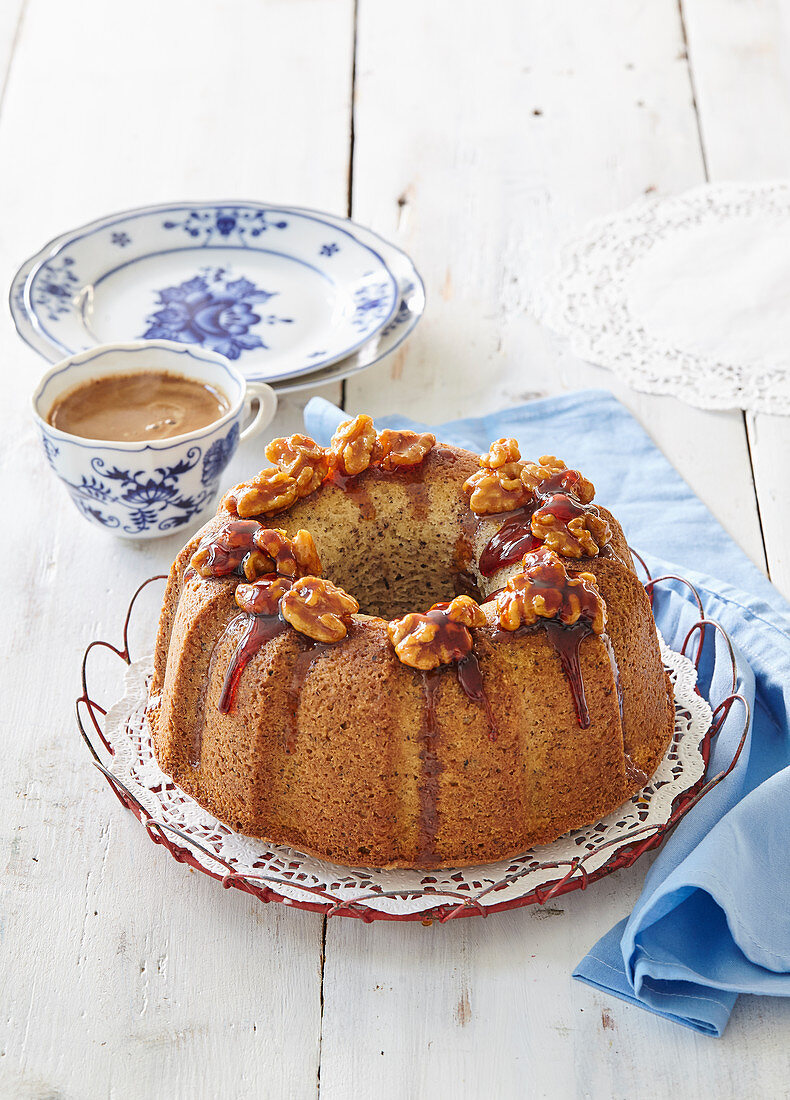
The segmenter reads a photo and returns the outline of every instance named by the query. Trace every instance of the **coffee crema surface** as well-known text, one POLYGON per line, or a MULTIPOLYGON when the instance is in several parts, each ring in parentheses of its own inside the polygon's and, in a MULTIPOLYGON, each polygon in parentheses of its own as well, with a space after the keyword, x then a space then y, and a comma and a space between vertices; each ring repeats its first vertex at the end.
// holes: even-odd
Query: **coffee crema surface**
POLYGON ((173 373, 146 370, 100 377, 79 385, 58 398, 48 416, 48 423, 63 432, 89 439, 128 442, 165 439, 182 435, 209 425, 225 415, 231 403, 221 390, 208 384, 173 373))

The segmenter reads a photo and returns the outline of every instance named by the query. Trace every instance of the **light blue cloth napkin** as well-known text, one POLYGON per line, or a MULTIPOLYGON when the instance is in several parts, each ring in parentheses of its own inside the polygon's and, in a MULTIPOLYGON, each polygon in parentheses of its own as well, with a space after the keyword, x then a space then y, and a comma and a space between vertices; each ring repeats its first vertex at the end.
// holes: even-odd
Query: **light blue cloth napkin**
MULTIPOLYGON (((581 468, 596 486, 596 497, 620 519, 630 541, 647 562, 653 576, 679 572, 697 586, 707 616, 720 622, 735 643, 739 688, 753 715, 749 737, 735 769, 684 818, 660 851, 633 912, 602 938, 576 968, 574 977, 704 1034, 721 1036, 739 992, 790 996, 790 731, 790 606, 734 543, 622 405, 605 391, 589 390, 538 401, 484 417, 459 420, 429 428, 441 439, 482 453, 496 437, 516 436, 526 457, 558 452, 568 465, 581 468)), ((658 624, 669 644, 677 650, 699 616, 692 598, 682 583, 657 586, 654 609, 658 624)), ((718 632, 708 631, 700 674, 701 689, 714 706, 731 691, 731 665, 726 643, 718 632)), ((708 778, 725 770, 732 759, 743 730, 744 707, 736 701, 713 742, 708 778)), ((304 409, 307 432, 326 445, 339 422, 349 415, 318 397, 304 409)), ((427 427, 397 416, 378 420, 377 427, 427 427)))

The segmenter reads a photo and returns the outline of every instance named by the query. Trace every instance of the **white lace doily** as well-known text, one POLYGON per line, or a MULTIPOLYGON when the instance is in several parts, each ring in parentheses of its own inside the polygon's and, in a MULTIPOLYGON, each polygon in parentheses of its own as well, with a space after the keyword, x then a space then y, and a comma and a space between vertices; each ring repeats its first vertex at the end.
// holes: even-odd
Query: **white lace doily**
MULTIPOLYGON (((236 872, 273 889, 285 899, 343 904, 362 901, 366 907, 393 915, 421 913, 442 904, 477 898, 482 906, 497 905, 526 896, 536 888, 565 876, 571 862, 582 855, 588 875, 602 866, 621 848, 633 842, 635 830, 666 823, 677 795, 691 788, 703 776, 704 764, 700 747, 712 720, 709 705, 695 692, 696 672, 691 661, 667 648, 661 640, 662 658, 675 687, 675 732, 673 742, 649 785, 601 822, 505 862, 457 870, 411 871, 343 867, 233 832, 197 804, 162 773, 154 757, 145 713, 152 666, 151 656, 136 661, 127 669, 124 696, 106 715, 105 737, 114 752, 111 770, 140 803, 153 821, 180 829, 210 853, 214 853, 236 872), (561 863, 559 869, 537 869, 546 863, 561 863), (310 889, 323 891, 321 898, 309 893, 310 889)), ((192 854, 211 873, 223 875, 227 870, 197 847, 192 854)))
POLYGON ((531 308, 540 320, 568 339, 577 356, 612 370, 639 391, 673 395, 699 407, 711 409, 740 408, 776 414, 790 414, 790 196, 790 182, 706 185, 672 198, 643 201, 618 214, 594 222, 562 250, 557 269, 535 295, 531 308))

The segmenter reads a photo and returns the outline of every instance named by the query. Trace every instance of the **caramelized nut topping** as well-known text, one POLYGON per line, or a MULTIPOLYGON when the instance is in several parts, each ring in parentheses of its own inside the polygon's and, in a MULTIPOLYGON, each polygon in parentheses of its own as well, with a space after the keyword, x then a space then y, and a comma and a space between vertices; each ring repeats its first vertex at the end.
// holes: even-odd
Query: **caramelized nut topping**
POLYGON ((480 606, 469 595, 459 595, 448 604, 435 604, 430 610, 443 610, 450 621, 469 627, 480 627, 486 625, 486 617, 480 606))
POLYGON ((241 570, 247 581, 252 582, 258 578, 272 571, 273 567, 273 562, 269 555, 261 552, 253 548, 244 558, 241 564, 241 570))
POLYGON ((274 515, 289 508, 298 500, 315 492, 333 468, 346 476, 355 476, 379 461, 385 470, 418 465, 435 444, 435 437, 429 433, 385 431, 379 438, 369 415, 361 414, 340 424, 332 438, 330 447, 327 451, 309 437, 298 433, 272 440, 266 447, 266 456, 274 465, 263 469, 251 479, 232 488, 222 499, 219 509, 241 517, 274 515))
POLYGON ((236 486, 226 495, 222 503, 230 511, 242 517, 271 514, 287 509, 296 501, 298 494, 297 481, 291 475, 277 467, 267 467, 249 481, 236 486))
POLYGON ((539 493, 560 490, 572 494, 583 504, 590 503, 594 497, 594 486, 588 479, 584 478, 578 470, 568 469, 563 461, 555 456, 546 455, 541 457, 537 463, 525 463, 521 472, 521 479, 526 488, 539 493))
POLYGON ((261 576, 274 573, 290 577, 321 574, 322 568, 311 534, 301 529, 291 540, 283 530, 265 528, 256 520, 234 520, 226 523, 216 532, 205 536, 191 560, 192 567, 205 577, 221 577, 235 573, 243 575, 251 583, 261 576))
POLYGON ((329 465, 326 453, 309 437, 295 433, 289 437, 280 437, 270 442, 266 449, 266 457, 277 464, 263 469, 253 478, 236 486, 225 495, 220 507, 240 516, 272 515, 289 508, 295 501, 315 492, 328 473, 329 465))
POLYGON ((293 537, 292 541, 300 575, 309 575, 320 576, 322 572, 322 565, 312 535, 306 530, 300 529, 293 537))
POLYGON ((570 558, 579 558, 583 556, 597 556, 600 548, 610 541, 611 533, 608 523, 593 511, 588 510, 567 494, 556 493, 546 499, 532 515, 531 530, 534 536, 543 540, 546 548, 570 558))
POLYGON ((420 464, 435 444, 436 440, 434 435, 430 433, 418 433, 411 431, 399 431, 384 429, 378 437, 382 459, 381 463, 382 469, 390 471, 397 468, 414 466, 420 464))
POLYGON ((311 535, 305 530, 299 530, 291 540, 283 530, 260 527, 253 537, 254 544, 268 558, 269 567, 261 572, 269 572, 273 570, 279 575, 293 578, 308 575, 321 575, 322 567, 311 535))
POLYGON ((329 456, 330 464, 345 475, 353 476, 367 469, 377 448, 377 437, 371 416, 360 414, 352 420, 345 421, 339 425, 331 440, 329 456))
POLYGON ((273 573, 269 573, 257 579, 252 583, 243 583, 238 585, 235 591, 235 600, 241 610, 251 615, 273 616, 278 614, 280 600, 291 588, 291 580, 273 573))
POLYGON ((328 473, 329 465, 325 451, 310 437, 298 433, 288 437, 280 437, 273 440, 266 447, 266 457, 280 469, 296 481, 298 499, 306 496, 315 491, 328 473))
POLYGON ((359 611, 359 604, 352 596, 329 581, 318 577, 309 576, 298 579, 283 597, 280 606, 282 616, 299 632, 319 642, 330 643, 339 641, 346 636, 351 615, 359 611))
POLYGON ((523 571, 509 580, 505 588, 496 596, 496 611, 500 625, 506 630, 513 631, 522 626, 534 625, 539 619, 556 619, 565 625, 572 625, 581 617, 588 619, 594 632, 602 634, 606 624, 606 609, 593 574, 583 572, 570 577, 560 557, 550 550, 542 548, 526 554, 523 560, 523 571))
POLYGON ((191 559, 190 565, 203 577, 220 577, 233 574, 241 568, 243 562, 253 548, 253 536, 258 531, 260 526, 256 521, 240 520, 231 520, 220 527, 218 531, 206 535, 201 541, 191 559))
POLYGON ((522 483, 515 463, 508 463, 493 470, 483 467, 470 476, 464 484, 463 489, 471 494, 469 504, 472 511, 479 515, 485 515, 516 510, 532 500, 532 494, 522 483))
POLYGON ((290 472, 293 465, 301 465, 304 460, 320 461, 324 456, 323 450, 311 437, 296 433, 288 437, 278 437, 270 441, 265 448, 266 457, 274 464, 290 472))
POLYGON ((468 596, 458 596, 450 604, 437 604, 426 613, 410 613, 403 617, 388 623, 388 634, 400 661, 413 668, 426 671, 462 658, 472 651, 473 639, 468 627, 485 625, 485 615, 476 603, 468 596))
POLYGON ((541 456, 538 463, 522 462, 517 441, 512 438, 502 438, 492 443, 488 453, 479 456, 480 469, 465 482, 464 488, 470 495, 470 509, 478 515, 486 515, 515 510, 526 505, 536 498, 541 498, 558 491, 573 495, 582 504, 588 504, 594 497, 594 486, 576 470, 569 470, 561 459, 550 455, 541 456))
POLYGON ((519 446, 516 440, 512 438, 502 438, 492 443, 488 453, 479 457, 480 466, 490 469, 497 469, 508 464, 518 462, 521 457, 519 446))
POLYGON ((540 457, 537 463, 527 461, 524 465, 524 478, 525 484, 532 480, 531 488, 536 488, 550 477, 565 470, 567 464, 555 456, 545 455, 540 457))

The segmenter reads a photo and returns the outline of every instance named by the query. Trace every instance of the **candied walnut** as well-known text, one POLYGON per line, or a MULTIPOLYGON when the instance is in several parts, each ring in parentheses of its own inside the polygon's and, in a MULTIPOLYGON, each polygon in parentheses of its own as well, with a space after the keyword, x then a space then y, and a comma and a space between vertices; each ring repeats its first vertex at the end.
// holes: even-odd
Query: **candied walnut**
POLYGON ((257 520, 231 520, 202 540, 191 560, 191 565, 203 576, 220 577, 238 573, 251 582, 264 575, 273 573, 291 577, 321 574, 322 568, 311 534, 301 529, 290 539, 283 530, 263 527, 257 520))
POLYGON ((469 627, 480 627, 486 625, 486 616, 476 601, 467 595, 459 595, 448 604, 436 604, 430 610, 443 610, 450 621, 469 627))
POLYGON ((289 473, 276 467, 267 467, 249 481, 236 486, 225 497, 223 503, 228 509, 243 517, 276 513, 289 507, 296 501, 298 494, 297 482, 289 473))
POLYGON ((469 504, 472 511, 479 515, 484 515, 512 511, 524 506, 533 499, 533 495, 521 482, 516 463, 508 463, 494 470, 482 468, 470 476, 464 484, 463 489, 471 494, 469 504))
POLYGON ((487 454, 479 456, 479 466, 491 469, 497 469, 503 466, 520 461, 521 456, 519 446, 516 440, 512 438, 502 438, 492 443, 487 454))
POLYGON ((560 557, 550 550, 543 548, 526 554, 523 560, 523 570, 510 579, 505 587, 496 597, 496 612, 501 627, 511 632, 522 626, 534 625, 540 619, 556 619, 565 625, 572 625, 583 617, 590 621, 592 631, 602 634, 606 625, 606 609, 593 574, 583 572, 570 577, 560 557))
POLYGON ((328 473, 329 463, 325 451, 310 437, 298 433, 288 437, 280 437, 273 440, 266 447, 266 457, 282 471, 294 479, 297 487, 297 496, 301 498, 315 491, 320 485, 328 473))
POLYGON ((272 572, 274 565, 272 560, 267 554, 263 553, 253 548, 243 559, 241 563, 241 570, 247 581, 251 582, 268 573, 272 572))
POLYGON ((401 618, 388 623, 388 634, 400 661, 413 668, 426 671, 465 657, 473 649, 473 639, 468 627, 485 625, 486 618, 479 606, 469 596, 459 596, 448 604, 437 604, 426 613, 410 613, 401 618))
POLYGON ((551 477, 566 470, 567 467, 563 460, 551 455, 545 455, 540 457, 537 463, 529 462, 525 463, 525 473, 531 474, 534 477, 536 486, 551 477))
POLYGON ((292 540, 294 551, 301 575, 309 575, 320 576, 322 572, 322 564, 312 536, 308 531, 301 529, 296 532, 292 540))
POLYGON ((531 530, 534 536, 543 540, 546 548, 570 558, 593 557, 612 538, 608 523, 593 511, 586 508, 569 495, 562 493, 556 493, 546 499, 532 515, 531 530))
POLYGON ((330 643, 339 641, 346 636, 351 615, 359 610, 359 604, 351 595, 327 580, 312 576, 299 578, 284 596, 281 603, 281 614, 299 632, 319 642, 330 643))
POLYGON ((554 456, 543 455, 537 463, 525 463, 521 471, 521 480, 527 488, 538 493, 560 490, 574 495, 580 502, 585 504, 592 501, 595 492, 593 484, 576 469, 568 469, 562 460, 554 456))
POLYGON ((265 452, 266 456, 272 463, 289 472, 292 466, 300 465, 306 460, 316 463, 325 458, 324 450, 310 437, 297 433, 287 437, 279 437, 272 440, 266 445, 265 452))
POLYGON ((329 455, 330 464, 343 474, 353 476, 367 469, 377 448, 378 441, 372 418, 364 414, 360 414, 352 420, 345 421, 339 425, 331 440, 329 455))
POLYGON ((421 463, 437 441, 432 433, 418 433, 411 431, 398 431, 386 429, 378 436, 381 456, 381 465, 383 469, 390 471, 398 468, 415 466, 421 463))
POLYGON ((190 565, 203 577, 218 577, 227 576, 237 572, 246 558, 253 549, 253 537, 260 528, 258 521, 246 520, 231 520, 222 525, 217 531, 207 534, 201 541, 191 559, 190 565))
POLYGON ((278 614, 280 600, 290 590, 292 582, 286 577, 281 577, 273 572, 257 579, 252 583, 240 583, 235 590, 235 599, 238 606, 245 612, 251 615, 260 615, 273 616, 278 614))
POLYGON ((273 572, 293 578, 308 575, 321 575, 322 567, 311 534, 304 530, 299 530, 293 538, 289 538, 284 530, 261 527, 253 537, 254 545, 269 559, 269 568, 263 572, 273 572))

